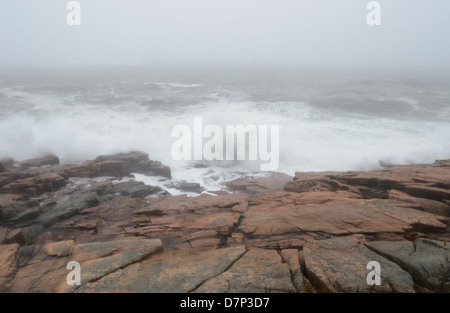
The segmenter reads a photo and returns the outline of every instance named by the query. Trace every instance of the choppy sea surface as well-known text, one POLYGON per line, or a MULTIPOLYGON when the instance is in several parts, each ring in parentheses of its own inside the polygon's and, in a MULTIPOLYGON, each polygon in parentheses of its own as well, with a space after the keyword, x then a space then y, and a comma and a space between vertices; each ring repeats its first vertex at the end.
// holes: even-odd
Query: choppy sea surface
MULTIPOLYGON (((149 153, 150 159, 161 161, 172 168, 173 179, 199 183, 208 190, 218 190, 222 183, 259 169, 258 161, 220 162, 201 161, 195 162, 173 160, 171 148, 176 139, 170 136, 174 125, 185 124, 193 128, 194 117, 202 117, 204 125, 279 125, 279 171, 292 175, 297 171, 364 170, 379 168, 382 163, 404 164, 433 161, 450 157, 450 73, 412 73, 361 71, 344 72, 334 71, 200 69, 103 68, 77 69, 5 69, 0 71, 0 157, 11 157, 20 160, 51 153, 58 155, 62 163, 80 162, 104 154, 139 150, 149 153)), ((158 184, 157 178, 139 177, 149 183, 158 184)))

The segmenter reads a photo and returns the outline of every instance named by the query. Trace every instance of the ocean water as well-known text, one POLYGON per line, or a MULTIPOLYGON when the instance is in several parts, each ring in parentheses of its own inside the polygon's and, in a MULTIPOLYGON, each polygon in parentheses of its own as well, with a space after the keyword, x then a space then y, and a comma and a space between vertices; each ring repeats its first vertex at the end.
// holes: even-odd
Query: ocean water
MULTIPOLYGON (((202 161, 198 162, 176 161, 171 157, 171 147, 177 138, 170 137, 174 125, 185 124, 193 128, 194 117, 203 117, 203 125, 279 125, 279 171, 292 175, 297 171, 319 171, 366 170, 380 168, 382 162, 400 164, 427 162, 450 157, 450 73, 411 73, 363 71, 240 70, 222 69, 163 69, 115 67, 87 69, 26 69, 4 70, 0 71, 0 158, 11 157, 20 160, 51 153, 58 155, 62 163, 80 162, 104 154, 138 150, 148 152, 151 159, 161 161, 172 168, 174 180, 198 182, 209 190, 217 190, 222 183, 238 177, 244 173, 258 172, 258 161, 218 162, 202 161)), ((155 183, 155 178, 147 178, 149 182, 155 183)))

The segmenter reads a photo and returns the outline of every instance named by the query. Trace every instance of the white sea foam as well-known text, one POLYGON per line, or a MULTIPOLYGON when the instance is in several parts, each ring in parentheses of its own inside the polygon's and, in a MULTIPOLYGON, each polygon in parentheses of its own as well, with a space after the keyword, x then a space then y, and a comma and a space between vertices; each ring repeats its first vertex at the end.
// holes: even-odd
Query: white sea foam
MULTIPOLYGON (((183 105, 184 94, 167 104, 168 110, 155 109, 142 104, 140 99, 152 99, 153 93, 144 90, 135 95, 131 92, 121 92, 111 87, 115 94, 126 100, 111 103, 107 95, 102 96, 100 92, 91 92, 98 97, 94 100, 88 94, 80 96, 79 89, 69 93, 53 93, 27 90, 22 86, 1 89, 7 100, 0 104, 0 157, 12 157, 19 160, 30 158, 49 153, 57 154, 63 163, 78 162, 104 154, 140 150, 148 153, 151 159, 158 160, 171 167, 174 181, 184 180, 198 183, 210 191, 220 189, 223 183, 239 177, 241 172, 251 172, 260 167, 254 162, 200 162, 209 166, 205 168, 194 167, 191 163, 172 160, 170 150, 175 139, 170 137, 172 127, 179 124, 193 125, 194 117, 202 116, 204 125, 280 125, 280 171, 292 175, 297 171, 360 170, 379 168, 381 162, 403 164, 411 163, 432 162, 437 159, 450 158, 450 122, 444 119, 449 116, 449 106, 424 107, 422 102, 411 96, 396 96, 393 100, 409 104, 412 110, 429 110, 440 116, 441 120, 413 118, 409 119, 395 116, 366 114, 360 110, 344 112, 335 110, 334 106, 317 106, 312 97, 303 101, 259 101, 243 96, 241 91, 223 96, 216 92, 219 88, 207 88, 203 85, 206 89, 193 104, 183 105)), ((198 84, 168 83, 159 84, 189 89, 187 95, 198 84)), ((168 188, 163 180, 138 176, 142 180, 168 188)), ((384 94, 383 105, 388 100, 384 94)), ((180 191, 170 190, 175 194, 180 191)))
POLYGON ((30 158, 50 152, 59 155, 63 162, 74 162, 93 158, 100 154, 134 150, 142 150, 148 152, 150 156, 174 167, 182 167, 186 165, 171 160, 170 147, 174 139, 170 137, 171 127, 180 123, 191 125, 195 116, 202 115, 205 125, 211 124, 224 125, 229 124, 242 125, 255 124, 280 125, 280 170, 292 174, 295 170, 304 171, 367 169, 379 166, 379 160, 396 163, 431 162, 436 159, 449 157, 450 143, 447 137, 450 132, 450 124, 441 122, 419 121, 405 121, 386 118, 352 117, 338 117, 318 111, 303 104, 287 103, 284 109, 280 111, 281 103, 264 104, 264 109, 260 109, 256 103, 224 103, 224 101, 199 107, 189 113, 181 115, 174 113, 127 111, 120 111, 79 107, 50 112, 37 116, 27 112, 13 114, 0 121, 1 158, 9 156, 19 159, 30 158))

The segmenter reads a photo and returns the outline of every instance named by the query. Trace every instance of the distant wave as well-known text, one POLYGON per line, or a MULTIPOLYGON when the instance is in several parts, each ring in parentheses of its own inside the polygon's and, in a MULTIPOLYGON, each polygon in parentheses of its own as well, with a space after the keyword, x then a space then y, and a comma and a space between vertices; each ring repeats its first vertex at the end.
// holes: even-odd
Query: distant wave
POLYGON ((191 84, 173 83, 154 82, 145 82, 144 85, 155 85, 160 87, 164 87, 183 88, 194 88, 203 86, 203 84, 191 84))

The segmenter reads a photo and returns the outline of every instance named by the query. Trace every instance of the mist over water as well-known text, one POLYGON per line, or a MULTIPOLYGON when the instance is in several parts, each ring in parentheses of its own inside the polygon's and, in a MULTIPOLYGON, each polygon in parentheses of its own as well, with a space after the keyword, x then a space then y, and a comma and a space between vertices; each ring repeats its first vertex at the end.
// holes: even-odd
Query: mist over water
MULTIPOLYGON (((160 161, 172 167, 175 179, 192 180, 192 176, 203 176, 207 170, 193 168, 192 163, 172 160, 170 149, 176 139, 170 136, 172 128, 178 124, 187 124, 193 129, 194 117, 203 117, 203 127, 209 124, 226 125, 280 125, 280 171, 293 175, 295 171, 365 170, 381 167, 379 162, 401 164, 427 162, 450 157, 450 74, 422 74, 416 75, 394 72, 347 72, 319 71, 194 69, 104 68, 87 69, 41 70, 35 69, 3 71, 0 75, 0 157, 12 157, 19 160, 51 153, 58 155, 63 163, 80 162, 104 154, 140 150, 148 153, 151 159, 160 161)), ((201 162, 221 170, 224 177, 235 171, 257 171, 260 167, 255 162, 213 163, 201 162)))
POLYGON ((173 126, 184 124, 192 128, 195 117, 202 117, 203 125, 279 126, 279 171, 292 175, 297 171, 360 170, 379 168, 381 163, 407 164, 450 158, 450 58, 450 45, 448 39, 450 1, 446 0, 412 0, 380 1, 380 26, 368 26, 368 1, 352 0, 286 0, 281 2, 274 0, 110 0, 80 1, 79 25, 73 25, 66 20, 73 12, 67 9, 67 1, 53 0, 3 0, 0 16, 2 45, 0 51, 0 157, 12 157, 18 160, 37 157, 49 153, 57 154, 63 163, 80 162, 104 154, 139 150, 147 152, 150 158, 170 166, 175 180, 186 180, 214 188, 244 172, 260 171, 260 161, 202 162, 202 167, 187 161, 174 161, 170 150, 176 139, 170 136, 173 126))

